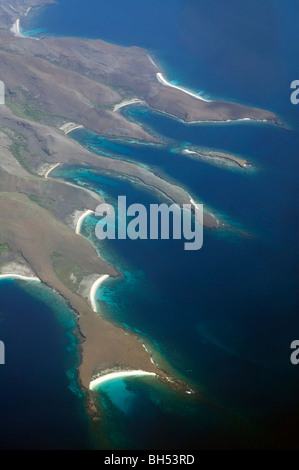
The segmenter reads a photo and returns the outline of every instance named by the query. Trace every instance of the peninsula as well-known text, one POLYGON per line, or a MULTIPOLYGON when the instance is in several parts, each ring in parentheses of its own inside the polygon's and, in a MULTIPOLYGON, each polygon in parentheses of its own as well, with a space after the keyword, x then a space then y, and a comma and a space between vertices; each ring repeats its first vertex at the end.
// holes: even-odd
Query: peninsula
POLYGON ((227 162, 238 166, 244 169, 250 166, 250 163, 246 159, 239 156, 227 153, 222 151, 206 149, 198 147, 191 147, 189 146, 179 150, 180 153, 196 160, 201 160, 203 159, 210 160, 213 162, 227 162))
MULTIPOLYGON (((156 143, 157 139, 139 125, 128 120, 119 111, 122 107, 137 103, 187 122, 204 121, 221 121, 247 119, 279 123, 279 119, 270 111, 244 106, 236 103, 205 101, 177 87, 171 86, 150 59, 146 50, 136 47, 125 48, 96 40, 45 37, 38 40, 24 37, 20 32, 20 23, 30 7, 56 3, 51 0, 12 0, 8 3, 0 0, 0 80, 4 82, 6 91, 6 105, 0 105, 0 205, 0 275, 20 277, 26 273, 58 292, 78 315, 78 326, 81 336, 81 362, 78 375, 85 390, 93 389, 95 383, 101 383, 101 376, 121 372, 154 375, 170 382, 174 386, 187 391, 188 387, 174 379, 162 360, 156 365, 138 337, 110 323, 95 311, 94 290, 102 281, 118 275, 117 271, 102 260, 90 242, 80 235, 81 225, 86 215, 91 215, 102 198, 93 192, 53 178, 53 171, 58 165, 79 164, 125 176, 152 188, 178 204, 190 203, 190 196, 186 191, 136 164, 93 154, 71 139, 70 132, 79 127, 84 127, 102 135, 156 143), (11 272, 11 266, 15 266, 18 272, 11 272)), ((220 223, 213 214, 204 213, 204 226, 217 229, 220 223)))

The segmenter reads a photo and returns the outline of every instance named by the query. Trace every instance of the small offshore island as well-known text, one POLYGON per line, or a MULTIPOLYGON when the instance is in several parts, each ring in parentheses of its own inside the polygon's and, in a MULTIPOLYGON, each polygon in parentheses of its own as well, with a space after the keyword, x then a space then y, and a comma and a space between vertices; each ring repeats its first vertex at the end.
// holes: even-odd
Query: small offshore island
MULTIPOLYGON (((1 151, 0 174, 0 276, 17 275, 38 280, 59 293, 78 315, 78 327, 82 337, 79 376, 82 387, 87 390, 92 389, 95 382, 100 383, 102 375, 122 371, 127 375, 134 371, 138 374, 155 375, 168 382, 175 388, 190 393, 189 387, 173 377, 166 365, 161 368, 153 363, 151 356, 138 337, 128 333, 107 321, 97 313, 91 291, 110 276, 117 276, 118 272, 101 259, 89 241, 80 235, 81 223, 86 214, 90 214, 102 200, 96 193, 50 177, 52 170, 59 164, 84 164, 99 170, 107 170, 137 180, 161 193, 180 205, 191 202, 187 192, 136 164, 93 154, 69 138, 68 134, 77 128, 84 127, 103 136, 133 139, 145 142, 158 143, 157 139, 137 124, 130 121, 118 112, 123 106, 138 103, 181 120, 187 123, 213 121, 220 122, 242 120, 265 121, 280 124, 278 117, 269 111, 227 102, 206 101, 186 90, 170 85, 148 56, 147 51, 137 47, 124 48, 97 40, 46 37, 38 40, 21 36, 19 23, 30 7, 56 3, 51 0, 11 0, 9 5, 4 0, 0 0, 0 78, 6 86, 6 104, 0 106, 0 145, 1 151)), ((221 225, 215 216, 206 212, 204 216, 205 228, 216 229, 221 225)), ((97 412, 91 398, 90 411, 97 412)))
POLYGON ((209 160, 215 163, 223 163, 221 162, 232 164, 244 169, 252 165, 247 160, 239 156, 220 151, 213 150, 196 147, 192 146, 192 147, 188 146, 188 147, 178 149, 176 151, 190 158, 197 160, 202 160, 200 159, 209 160))

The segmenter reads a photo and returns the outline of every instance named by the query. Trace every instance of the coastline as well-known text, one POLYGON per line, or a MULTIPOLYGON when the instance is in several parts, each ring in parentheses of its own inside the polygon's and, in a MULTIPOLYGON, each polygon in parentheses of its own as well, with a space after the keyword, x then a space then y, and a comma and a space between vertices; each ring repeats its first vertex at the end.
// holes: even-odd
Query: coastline
POLYGON ((42 282, 41 280, 30 267, 25 265, 20 262, 13 261, 2 265, 0 269, 0 279, 16 279, 28 281, 42 282))
POLYGON ((239 158, 235 156, 218 151, 208 151, 202 150, 201 152, 200 148, 198 151, 192 150, 188 148, 182 149, 182 153, 191 157, 192 158, 197 160, 202 159, 221 160, 225 160, 235 164, 239 166, 239 167, 243 169, 248 167, 251 166, 247 160, 243 158, 239 158))
POLYGON ((209 103, 213 102, 212 101, 202 97, 203 96, 194 93, 182 87, 177 86, 172 84, 164 78, 163 74, 160 72, 156 73, 157 79, 162 85, 170 87, 176 89, 185 93, 199 100, 209 103))
POLYGON ((76 223, 75 232, 78 235, 80 235, 81 228, 84 220, 87 217, 92 214, 94 214, 94 211, 90 210, 86 210, 79 218, 76 223))
MULTIPOLYGON (((291 107, 289 84, 282 91, 288 71, 296 69, 296 30, 295 10, 263 0, 253 8, 235 2, 222 8, 191 2, 176 11, 176 5, 169 5, 149 4, 153 17, 135 12, 127 23, 121 10, 112 10, 108 36, 96 31, 98 37, 136 37, 124 27, 134 22, 142 40, 148 32, 156 45, 158 69, 151 71, 132 59, 125 49, 114 76, 122 95, 117 104, 136 96, 148 99, 159 108, 128 103, 114 111, 107 94, 94 93, 92 79, 101 79, 92 60, 92 48, 103 65, 103 83, 112 84, 104 54, 95 42, 85 48, 71 40, 54 48, 55 39, 42 38, 45 55, 29 34, 44 35, 28 23, 28 32, 20 8, 39 0, 15 0, 4 4, 4 10, 15 15, 2 30, 1 77, 8 89, 8 103, 15 118, 0 110, 1 143, 1 213, 6 196, 2 191, 21 192, 31 208, 16 213, 12 205, 0 219, 1 260, 5 262, 15 256, 27 263, 41 280, 41 284, 11 268, 0 276, 2 289, 1 336, 7 350, 7 367, 2 367, 20 386, 4 379, 3 423, 4 435, 3 445, 50 447, 96 448, 109 454, 108 463, 118 463, 114 456, 139 448, 158 455, 160 449, 184 449, 191 454, 205 450, 280 449, 296 447, 297 370, 290 362, 290 338, 296 330, 296 238, 296 145, 299 135, 296 106, 291 107), (92 158, 82 152, 82 167, 79 152, 64 143, 73 139, 88 143, 91 152, 131 161, 148 163, 148 170, 185 189, 191 204, 201 204, 222 223, 219 232, 205 231, 203 251, 188 255, 158 241, 151 251, 124 242, 119 251, 110 244, 96 242, 94 231, 95 215, 83 217, 87 209, 95 209, 95 202, 83 188, 94 188, 102 198, 114 202, 113 195, 127 193, 128 200, 149 203, 152 195, 143 195, 135 182, 110 180, 110 173, 88 174, 92 158), (60 125, 68 121, 81 122, 81 116, 59 89, 56 97, 43 79, 47 57, 51 62, 68 60, 70 68, 89 77, 94 100, 82 102, 82 122, 85 130, 58 131, 60 125), (208 103, 157 81, 155 72, 161 72, 166 79, 212 100, 235 98, 235 102, 267 107, 293 126, 288 133, 272 119, 254 119, 264 114, 230 112, 205 108, 208 103), (117 134, 133 132, 120 117, 131 118, 162 141, 161 148, 136 148, 109 141, 109 137, 89 139, 87 116, 94 125, 117 134), (171 49, 168 63, 167 47, 179 44, 171 39, 171 27, 178 16, 181 47, 171 49), (52 214, 71 229, 64 235, 53 220, 53 232, 43 229, 52 214), (7 31, 18 15, 26 39, 15 37, 7 31), (153 38, 153 28, 142 28, 142 20, 162 23, 158 35, 153 38), (121 271, 122 278, 104 266, 97 266, 97 256, 121 271), (98 253, 88 255, 82 248, 86 237, 98 253), (90 75, 76 56, 90 58, 90 75), (136 343, 145 341, 144 351, 151 355, 151 366, 136 343), (97 308, 91 308, 91 288, 104 276, 92 298, 97 308), (61 256, 58 266, 61 275, 47 253, 61 256), (233 157, 248 159, 248 169, 233 157), (82 190, 66 184, 64 180, 82 185, 82 190), (66 275, 73 292, 64 290, 66 275), (41 207, 46 207, 49 215, 41 219, 41 207), (23 338, 37 363, 30 360, 23 338), (36 174, 40 164, 45 168, 39 179, 36 174), (65 301, 67 308, 55 299, 55 293, 65 301), (24 95, 32 105, 27 114, 24 95), (28 121, 35 117, 45 128, 28 121), (75 237, 78 221, 83 215, 82 223, 75 237), (123 330, 123 336, 110 325, 123 330), (148 77, 149 87, 141 81, 148 77), (69 245, 60 244, 64 237, 69 245)), ((72 28, 74 36, 81 31, 91 34, 95 14, 83 27, 82 12, 89 5, 68 5, 61 26, 61 34, 72 28)), ((87 84, 61 79, 62 74, 48 74, 56 88, 69 86, 76 100, 87 84)), ((111 65, 118 64, 111 45, 111 65)), ((99 10, 98 20, 106 15, 106 7, 99 10)))
POLYGON ((247 121, 247 122, 256 123, 261 123, 276 124, 276 122, 270 120, 264 119, 245 118, 230 119, 222 120, 217 121, 217 120, 197 121, 191 121, 186 124, 206 124, 204 123, 220 124, 233 123, 231 124, 247 121))
MULTIPOLYGON (((272 119, 263 119, 244 117, 246 118, 226 119, 221 119, 217 120, 213 119, 191 120, 186 120, 171 113, 149 105, 146 102, 146 104, 151 111, 161 114, 178 121, 187 126, 194 125, 205 125, 214 124, 218 125, 229 124, 233 125, 242 123, 251 124, 255 124, 264 123, 270 125, 282 125, 281 121, 272 119)), ((213 103, 210 100, 209 103, 213 103)), ((218 104, 219 102, 214 101, 218 104)))
POLYGON ((83 129, 84 127, 83 125, 70 122, 67 123, 63 125, 59 128, 65 135, 67 135, 77 129, 83 129))
POLYGON ((56 168, 61 165, 61 163, 58 163, 54 164, 51 166, 50 167, 47 171, 44 176, 46 178, 44 179, 48 179, 49 176, 52 171, 56 168))
POLYGON ((110 277, 110 275, 106 274, 101 276, 93 283, 93 284, 90 291, 90 300, 92 308, 94 312, 98 313, 96 302, 96 293, 98 288, 104 281, 110 277))
MULTIPOLYGON (((80 379, 83 387, 87 388, 91 378, 97 369, 107 370, 106 364, 111 367, 112 363, 120 361, 123 368, 142 367, 138 370, 146 369, 159 371, 159 367, 154 365, 146 349, 142 347, 144 354, 139 349, 134 337, 130 335, 130 339, 126 342, 124 337, 119 331, 113 330, 113 326, 108 322, 100 322, 97 315, 93 315, 87 310, 85 305, 67 291, 61 283, 59 286, 63 296, 68 299, 73 299, 70 304, 72 308, 76 305, 75 311, 79 313, 80 317, 79 321, 80 329, 85 340, 83 343, 82 354, 82 362, 79 370, 81 371, 80 379), (102 331, 106 329, 105 333, 102 331)), ((189 91, 171 84, 166 81, 161 73, 157 74, 158 81, 164 86, 158 84, 150 88, 141 73, 140 79, 143 84, 142 92, 146 95, 147 91, 152 91, 155 86, 163 94, 161 103, 158 103, 162 109, 170 103, 175 102, 172 97, 179 95, 179 99, 183 105, 183 109, 188 111, 190 101, 196 101, 190 99, 187 95, 202 102, 207 102, 209 101, 189 91), (170 89, 174 89, 183 93, 176 93, 172 90, 170 94, 166 87, 170 89)), ((169 197, 176 196, 183 201, 189 202, 189 195, 178 192, 178 188, 172 188, 170 184, 166 185, 166 182, 159 182, 157 178, 153 175, 148 175, 136 167, 134 172, 132 169, 133 177, 138 178, 144 184, 155 187, 152 183, 154 182, 159 183, 156 188, 169 197)), ((103 115, 103 120, 98 119, 99 114, 88 114, 94 108, 86 108, 84 111, 84 116, 91 116, 92 122, 103 122, 107 116, 107 111, 101 111, 101 118, 103 115)), ((60 51, 59 47, 63 52, 63 48, 60 44, 61 40, 57 39, 53 40, 51 39, 47 44, 51 53, 51 46, 54 52, 60 51), (57 42, 57 49, 54 48, 57 42)), ((85 217, 93 211, 86 211, 80 217, 76 227, 76 234, 80 234, 80 230, 85 217)), ((121 174, 128 174, 130 165, 125 165, 122 172, 120 171, 120 163, 109 162, 110 165, 116 164, 116 171, 121 174)), ((89 127, 87 122, 83 121, 85 126, 78 125, 74 123, 67 123, 70 127, 66 129, 65 135, 78 127, 89 127)), ((95 303, 94 295, 96 290, 93 286, 99 282, 98 286, 106 279, 108 275, 103 275, 92 286, 93 291, 91 292, 90 297, 95 303)), ((212 226, 219 225, 219 221, 211 220, 214 218, 208 213, 209 224, 212 226)), ((59 97, 65 98, 65 94, 57 94, 56 101, 58 108, 62 101, 59 97)), ((125 120, 118 118, 120 117, 116 115, 117 121, 113 121, 114 126, 118 124, 124 125, 125 120)), ((15 33, 21 35, 19 19, 15 24, 15 33)), ((80 117, 75 112, 68 118, 81 121, 80 117)), ((199 115, 204 117, 204 113, 200 112, 194 114, 190 113, 190 117, 199 115)), ((27 72, 26 66, 21 63, 21 72, 27 72)), ((125 66, 120 72, 125 76, 126 72, 125 66)), ((130 126, 126 132, 133 132, 133 128, 130 124, 130 126)), ((47 178, 54 168, 52 166, 47 173, 47 178)), ((41 87, 46 90, 45 83, 41 81, 41 87)), ((73 102, 77 94, 73 93, 71 97, 73 102)), ((48 151, 48 142, 45 137, 46 150, 48 151)), ((36 79, 43 80, 43 74, 36 79)), ((61 139, 58 143, 62 142, 63 135, 60 132, 61 139)), ((40 47, 44 45, 44 41, 40 41, 40 47)), ((84 62, 81 70, 86 70, 84 62)), ((60 115, 65 115, 62 111, 58 110, 60 115)), ((73 39, 75 45, 80 42, 73 39)), ((20 47, 22 47, 23 42, 19 40, 20 47)), ((53 283, 53 279, 49 277, 49 282, 53 283)), ((98 164, 102 159, 96 158, 98 164)), ((88 51, 88 42, 83 45, 86 46, 88 51)), ((32 82, 31 78, 28 82, 29 86, 32 82)), ((48 153, 48 155, 55 155, 54 150, 53 153, 48 153)), ((82 91, 79 85, 78 83, 78 90, 82 91)), ((34 50, 33 56, 38 53, 34 50)), ((53 139, 54 130, 51 130, 53 139)), ((245 118, 242 120, 250 120, 250 118, 245 118)), ((48 69, 54 71, 54 67, 48 69)), ((82 101, 79 104, 81 110, 82 101)), ((109 126, 113 125, 109 120, 109 126)), ((69 71, 64 73, 68 76, 69 71)), ((37 66, 40 64, 34 61, 37 66)), ((57 80, 57 85, 59 84, 59 80, 57 80)), ((96 307, 93 313, 96 313, 96 307)), ((177 119, 180 117, 173 116, 177 119)), ((49 76, 53 77, 49 72, 49 76)), ((171 105, 169 109, 172 111, 171 105)), ((197 101, 196 106, 199 106, 197 101)), ((37 259, 37 264, 40 262, 37 259)), ((57 149, 53 146, 55 151, 57 149)), ((112 119, 110 115, 109 119, 112 119)), ((49 66, 48 62, 46 65, 49 66)))
MULTIPOLYGON (((88 298, 83 298, 70 284, 76 277, 75 262, 83 272, 94 273, 108 272, 113 277, 116 269, 106 264, 99 256, 89 240, 77 236, 80 232, 83 221, 93 211, 85 211, 79 218, 75 227, 63 223, 57 217, 57 213, 48 211, 35 201, 9 187, 7 195, 3 197, 4 209, 0 215, 5 223, 0 224, 3 233, 15 238, 14 251, 19 251, 38 276, 37 280, 57 292, 78 317, 77 325, 81 340, 80 347, 80 363, 78 370, 80 386, 88 391, 94 376, 101 382, 99 375, 112 370, 117 366, 121 374, 157 376, 176 391, 189 391, 188 386, 157 351, 155 362, 142 341, 142 337, 129 331, 125 327, 116 325, 97 313, 95 301, 96 290, 110 275, 104 274, 93 283, 88 298), (24 228, 26 236, 18 237, 19 230, 15 220, 20 221, 27 214, 36 214, 24 228), (53 253, 58 267, 68 267, 62 277, 58 275, 54 265, 53 253), (13 220, 9 217, 12 212, 16 215, 13 220), (69 259, 74 263, 69 266, 69 259)), ((65 136, 77 127, 85 127, 105 135, 106 121, 109 128, 116 129, 117 138, 128 137, 151 143, 157 143, 156 139, 134 124, 129 123, 119 114, 103 109, 97 110, 84 100, 75 98, 86 94, 87 86, 93 85, 95 93, 105 93, 108 101, 114 99, 115 91, 98 83, 97 77, 77 82, 78 75, 66 67, 58 67, 49 60, 44 60, 44 45, 50 53, 54 52, 59 57, 65 56, 61 42, 66 43, 66 51, 69 52, 70 40, 75 46, 81 42, 76 39, 42 39, 33 43, 20 33, 20 20, 14 22, 13 35, 23 39, 17 41, 18 52, 14 56, 5 50, 3 54, 7 60, 8 76, 4 79, 13 86, 18 85, 13 80, 15 76, 14 71, 18 65, 22 86, 27 86, 29 96, 35 97, 34 90, 35 80, 39 83, 44 100, 37 105, 51 115, 51 110, 46 104, 55 105, 55 113, 60 116, 68 116, 64 121, 69 120, 63 129, 49 125, 41 119, 37 124, 30 119, 17 117, 14 113, 8 113, 8 117, 15 127, 22 125, 22 132, 26 134, 32 155, 38 155, 43 168, 39 195, 43 194, 43 188, 51 189, 56 199, 67 203, 69 194, 63 187, 74 187, 79 195, 79 187, 71 183, 58 183, 49 178, 52 171, 61 164, 76 162, 85 163, 100 169, 108 166, 119 174, 135 178, 142 184, 157 190, 175 202, 190 202, 190 197, 185 191, 135 165, 110 160, 84 152, 81 146, 74 145, 65 136), (65 78, 73 80, 74 90, 68 95, 64 85, 59 89, 65 78), (51 82, 55 82, 55 93, 51 93, 51 82), (67 106, 68 113, 64 111, 63 105, 67 106), (36 73, 32 81, 32 69, 36 73), (50 77, 49 81, 44 81, 45 76, 50 77), (82 120, 83 125, 74 124, 82 120), (124 128, 123 134, 117 130, 124 128)), ((99 414, 90 393, 87 398, 89 414, 99 414)), ((147 58, 134 52, 134 61, 140 62, 141 70, 146 69, 147 58)), ((141 73, 141 95, 151 90, 141 73)), ((38 161, 31 162, 28 157, 30 171, 38 173, 38 161)), ((76 196, 82 209, 91 206, 86 200, 76 196)), ((213 227, 219 223, 208 214, 207 225, 213 227)), ((115 48, 116 57, 123 56, 123 48, 115 48)), ((128 75, 125 66, 120 71, 120 77, 128 75)), ((28 188, 32 178, 23 176, 28 188)), ((36 278, 19 274, 24 279, 31 280, 36 278)), ((82 63, 82 68, 84 76, 86 64, 82 63)), ((95 196, 93 192, 85 189, 84 191, 95 196)), ((164 92, 166 88, 156 85, 164 92)), ((16 42, 12 37, 13 48, 16 42)), ((94 52, 90 49, 91 59, 94 52)), ((96 57, 99 50, 96 45, 96 57)), ((89 45, 84 41, 84 48, 89 45)), ((8 272, 5 277, 12 276, 8 272)))
POLYGON ((0 280, 5 279, 16 279, 28 281, 41 282, 41 281, 38 277, 34 277, 26 276, 16 273, 10 273, 8 274, 4 274, 0 275, 0 280))
POLYGON ((143 100, 136 98, 137 99, 125 100, 120 103, 115 105, 113 111, 114 112, 115 112, 122 108, 132 104, 145 104, 147 103, 143 100))
POLYGON ((20 19, 18 18, 13 24, 10 30, 13 34, 15 37, 22 38, 26 38, 26 36, 22 35, 20 31, 20 19))
POLYGON ((152 372, 148 372, 141 370, 131 370, 129 371, 111 372, 102 376, 97 377, 93 379, 92 380, 89 385, 89 390, 93 390, 95 389, 100 385, 108 381, 109 381, 121 378, 132 377, 141 377, 146 376, 157 377, 157 374, 152 372))
MULTIPOLYGON (((170 382, 172 387, 176 386, 180 389, 185 389, 186 385, 179 380, 175 379, 171 373, 166 375, 153 361, 151 356, 138 337, 125 332, 123 328, 117 327, 105 320, 102 321, 100 316, 96 312, 95 298, 96 288, 109 276, 105 273, 91 287, 90 299, 93 303, 94 316, 87 307, 88 302, 84 302, 75 295, 71 294, 59 280, 55 278, 55 273, 40 272, 42 281, 51 288, 55 288, 63 298, 67 300, 70 307, 79 315, 78 322, 78 327, 84 339, 81 350, 81 361, 79 369, 79 376, 82 387, 87 389, 91 379, 98 370, 106 370, 117 363, 124 369, 130 369, 157 375, 162 378, 173 377, 170 382)), ((53 144, 53 151, 50 146, 52 142, 54 130, 50 130, 52 137, 48 140, 48 134, 42 135, 40 141, 45 147, 47 155, 55 155, 58 149, 53 144)), ((78 128, 86 127, 69 121, 66 126, 61 130, 61 137, 78 128)), ((150 187, 155 175, 138 174, 140 170, 136 167, 134 176, 141 176, 140 181, 145 180, 150 187)), ((76 234, 80 234, 80 230, 85 217, 93 211, 85 211, 80 217, 76 225, 76 234)), ((14 23, 13 33, 19 37, 23 37, 20 32, 20 20, 14 23)), ((27 256, 35 269, 40 263, 36 253, 32 253, 33 260, 27 256)), ((165 195, 172 186, 162 181, 156 189, 161 190, 166 188, 166 192, 162 191, 165 195)), ((51 173, 60 163, 54 163, 46 170, 45 179, 48 179, 51 173)), ((177 196, 187 202, 188 196, 182 193, 177 196)), ((117 117, 117 122, 124 126, 124 120, 117 117)), ((63 144, 62 139, 57 139, 57 144, 63 144)), ((36 47, 41 47, 43 41, 39 41, 36 47)), ((180 190, 173 188, 174 196, 180 190)), ((69 116, 75 121, 77 116, 69 116)), ((92 116, 97 122, 97 116, 92 116)), ((57 250, 65 253, 63 249, 57 250)), ((24 44, 20 39, 19 44, 24 44)), ((127 101, 121 105, 127 105, 127 101)), ((46 265, 48 270, 51 266, 46 265)), ((26 44, 29 42, 26 37, 26 44)), ((137 138, 140 133, 136 133, 137 138)), ((48 159, 46 155, 45 162, 48 159)))

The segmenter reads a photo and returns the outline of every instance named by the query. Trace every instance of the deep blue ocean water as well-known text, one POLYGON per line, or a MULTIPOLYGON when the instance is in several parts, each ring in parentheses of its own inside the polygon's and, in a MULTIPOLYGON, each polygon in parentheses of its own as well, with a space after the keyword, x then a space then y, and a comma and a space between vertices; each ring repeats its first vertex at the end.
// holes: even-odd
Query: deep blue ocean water
MULTIPOLYGON (((275 111, 287 126, 248 123, 186 125, 176 120, 139 107, 130 107, 123 110, 126 115, 163 137, 164 146, 151 146, 125 141, 106 139, 86 131, 76 131, 71 136, 97 153, 137 162, 187 189, 197 201, 201 201, 233 228, 219 233, 205 231, 203 249, 188 254, 180 241, 124 241, 99 243, 94 236, 95 219, 89 218, 84 225, 84 232, 96 245, 102 257, 115 265, 124 275, 123 279, 106 281, 98 294, 101 311, 109 318, 139 333, 158 349, 177 373, 200 392, 200 400, 178 396, 152 379, 133 379, 108 383, 99 390, 98 399, 107 419, 93 429, 92 446, 115 448, 159 448, 272 447, 296 445, 294 434, 298 420, 298 369, 290 363, 290 343, 298 337, 298 185, 299 109, 290 103, 290 83, 299 77, 297 49, 299 5, 293 1, 263 0, 259 2, 230 0, 225 2, 196 0, 132 1, 95 1, 61 0, 57 5, 33 11, 23 28, 34 33, 96 37, 125 46, 136 45, 147 48, 170 80, 211 97, 234 100, 275 111), (186 144, 219 149, 242 155, 252 163, 252 168, 245 172, 233 166, 218 166, 185 158, 175 151, 186 144), (248 233, 249 237, 242 236, 240 230, 248 233)), ((159 195, 125 179, 92 171, 88 167, 59 167, 52 175, 86 185, 103 194, 107 200, 115 203, 118 195, 127 195, 128 203, 139 202, 148 205, 162 199, 159 195)), ((61 387, 61 397, 68 387, 61 387)))
POLYGON ((5 363, 0 370, 0 392, 1 396, 0 407, 1 424, 0 431, 0 449, 68 449, 88 448, 88 422, 84 409, 82 392, 79 387, 76 369, 79 363, 78 340, 75 334, 76 328, 74 315, 60 298, 48 289, 34 282, 7 280, 0 280, 0 336, 5 345, 5 363))

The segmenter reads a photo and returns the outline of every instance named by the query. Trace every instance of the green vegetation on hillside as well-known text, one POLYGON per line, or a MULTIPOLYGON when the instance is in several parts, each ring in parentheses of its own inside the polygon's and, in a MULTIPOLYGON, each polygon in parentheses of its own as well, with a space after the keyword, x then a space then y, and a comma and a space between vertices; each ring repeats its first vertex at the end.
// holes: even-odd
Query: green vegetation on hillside
POLYGON ((12 250, 9 244, 4 242, 0 242, 0 256, 4 253, 9 251, 13 251, 12 250))
POLYGON ((53 252, 51 256, 53 268, 58 278, 62 281, 65 286, 73 292, 76 293, 81 282, 83 278, 89 275, 91 273, 83 271, 81 267, 75 262, 62 254, 57 252, 53 252))

